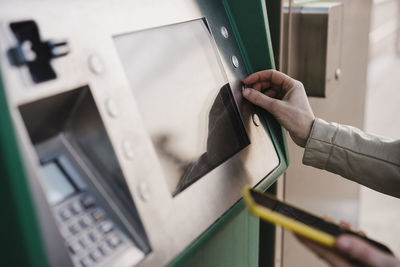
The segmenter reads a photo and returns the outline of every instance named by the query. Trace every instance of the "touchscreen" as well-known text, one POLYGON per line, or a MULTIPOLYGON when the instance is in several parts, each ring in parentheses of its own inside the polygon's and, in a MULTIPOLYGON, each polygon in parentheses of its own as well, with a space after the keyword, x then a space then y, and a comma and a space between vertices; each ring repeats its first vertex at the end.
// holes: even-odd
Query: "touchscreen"
POLYGON ((117 36, 114 40, 124 68, 129 81, 145 126, 152 140, 170 190, 174 196, 189 186, 249 144, 248 138, 220 60, 216 45, 203 19, 197 20, 117 36))

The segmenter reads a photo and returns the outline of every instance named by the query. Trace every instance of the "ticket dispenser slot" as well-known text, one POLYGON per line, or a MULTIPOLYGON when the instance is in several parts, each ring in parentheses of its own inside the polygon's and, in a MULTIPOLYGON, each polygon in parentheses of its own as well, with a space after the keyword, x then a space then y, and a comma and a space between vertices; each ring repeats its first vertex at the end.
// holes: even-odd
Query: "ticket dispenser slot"
POLYGON ((117 264, 116 266, 133 266, 140 262, 150 250, 144 229, 133 201, 123 174, 121 170, 88 86, 20 106, 20 110, 27 129, 40 161, 39 180, 60 232, 64 239, 71 258, 75 266, 99 266, 117 264))

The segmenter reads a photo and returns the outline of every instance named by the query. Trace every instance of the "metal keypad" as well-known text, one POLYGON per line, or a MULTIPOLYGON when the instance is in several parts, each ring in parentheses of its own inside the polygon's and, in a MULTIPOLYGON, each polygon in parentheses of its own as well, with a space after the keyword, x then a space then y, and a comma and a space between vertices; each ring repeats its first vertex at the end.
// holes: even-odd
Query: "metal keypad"
POLYGON ((103 208, 100 207, 94 196, 85 192, 76 195, 70 198, 54 207, 54 211, 56 215, 60 229, 68 247, 72 259, 75 265, 85 267, 102 265, 111 258, 128 247, 134 246, 132 242, 114 223, 107 215, 103 208))

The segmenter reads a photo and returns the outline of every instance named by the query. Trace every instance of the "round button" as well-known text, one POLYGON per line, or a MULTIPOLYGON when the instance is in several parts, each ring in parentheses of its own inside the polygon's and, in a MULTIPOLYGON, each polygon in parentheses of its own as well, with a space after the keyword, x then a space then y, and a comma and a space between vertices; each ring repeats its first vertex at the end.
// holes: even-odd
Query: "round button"
POLYGON ((125 141, 122 143, 122 147, 126 158, 130 160, 134 159, 135 154, 131 142, 127 141, 125 141))
POLYGON ((106 101, 105 106, 106 104, 106 109, 109 115, 114 118, 119 116, 119 112, 118 108, 115 102, 112 98, 108 98, 106 101))
POLYGON ((239 65, 239 61, 237 57, 236 56, 232 56, 231 59, 232 63, 235 68, 238 68, 240 64, 239 65))
POLYGON ((104 73, 104 67, 102 62, 100 58, 96 55, 93 55, 89 56, 88 62, 90 70, 95 74, 99 75, 103 73, 104 73))
POLYGON ((261 124, 260 118, 259 117, 255 112, 252 116, 252 120, 254 125, 257 127, 259 127, 261 124))
POLYGON ((145 182, 141 182, 138 187, 138 190, 140 198, 144 201, 148 201, 150 198, 150 192, 148 187, 146 183, 145 182))
POLYGON ((222 26, 221 29, 221 34, 224 38, 228 38, 229 37, 229 33, 226 27, 224 26, 222 26))

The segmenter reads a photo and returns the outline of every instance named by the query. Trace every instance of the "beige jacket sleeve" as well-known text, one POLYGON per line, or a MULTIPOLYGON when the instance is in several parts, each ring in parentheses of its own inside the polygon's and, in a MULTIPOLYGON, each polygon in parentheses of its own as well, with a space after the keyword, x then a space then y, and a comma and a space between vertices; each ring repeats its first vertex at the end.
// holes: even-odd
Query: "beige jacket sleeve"
POLYGON ((400 140, 392 140, 367 134, 356 128, 335 123, 329 123, 317 118, 314 123, 306 145, 303 157, 303 164, 308 165, 335 173, 373 189, 392 196, 400 197, 400 140))

